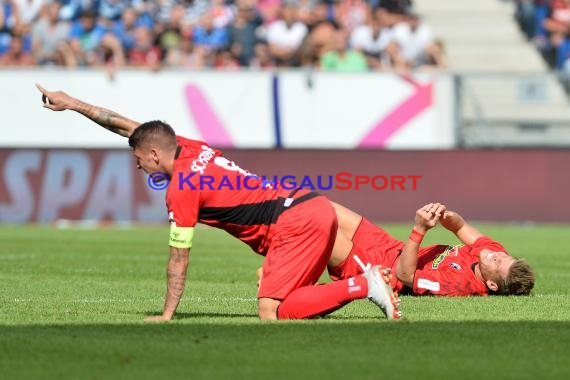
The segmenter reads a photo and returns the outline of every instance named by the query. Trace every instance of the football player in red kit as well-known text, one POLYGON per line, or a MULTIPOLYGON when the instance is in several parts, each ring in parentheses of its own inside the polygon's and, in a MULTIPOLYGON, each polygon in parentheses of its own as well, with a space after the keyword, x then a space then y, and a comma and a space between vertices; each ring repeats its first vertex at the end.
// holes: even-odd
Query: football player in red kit
POLYGON ((44 99, 44 107, 55 111, 74 110, 113 132, 128 138, 139 168, 150 174, 161 172, 170 180, 166 196, 166 203, 170 220, 170 256, 167 268, 167 289, 163 313, 146 320, 170 320, 175 313, 184 289, 190 249, 195 225, 199 222, 223 229, 250 246, 256 253, 265 256, 263 267, 264 275, 258 290, 258 310, 260 319, 301 319, 325 315, 356 299, 367 298, 379 306, 388 319, 400 318, 399 301, 389 282, 389 272, 378 266, 372 267, 360 274, 331 283, 315 286, 320 276, 328 265, 339 265, 347 259, 353 244, 344 234, 337 236, 338 224, 337 214, 330 201, 320 194, 300 189, 291 190, 269 186, 225 158, 220 151, 211 148, 206 143, 177 136, 169 125, 158 120, 141 124, 109 110, 87 104, 60 91, 50 92, 38 85, 44 99))
POLYGON ((342 206, 334 204, 338 217, 339 223, 338 235, 344 235, 354 243, 348 258, 339 264, 329 263, 329 273, 333 281, 362 273, 364 264, 381 265, 392 270, 393 276, 391 283, 395 291, 420 295, 464 296, 475 295, 528 295, 533 287, 535 278, 533 271, 527 262, 511 256, 501 244, 484 235, 464 220, 458 213, 446 210, 445 206, 438 203, 431 203, 417 210, 415 224, 407 242, 399 241, 361 216, 342 206), (456 235, 463 244, 459 246, 439 245, 419 247, 426 232, 438 223, 456 235), (423 223, 426 218, 431 219, 434 223, 423 223))

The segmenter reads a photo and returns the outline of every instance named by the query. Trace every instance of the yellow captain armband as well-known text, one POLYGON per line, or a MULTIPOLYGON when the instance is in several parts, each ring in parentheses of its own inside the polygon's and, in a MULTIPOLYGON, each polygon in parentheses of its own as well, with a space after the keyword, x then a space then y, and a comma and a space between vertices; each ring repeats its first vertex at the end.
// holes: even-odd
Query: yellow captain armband
POLYGON ((169 245, 176 248, 191 248, 192 244, 192 240, 194 232, 194 227, 179 227, 175 225, 177 224, 172 223, 170 228, 170 232, 169 245))

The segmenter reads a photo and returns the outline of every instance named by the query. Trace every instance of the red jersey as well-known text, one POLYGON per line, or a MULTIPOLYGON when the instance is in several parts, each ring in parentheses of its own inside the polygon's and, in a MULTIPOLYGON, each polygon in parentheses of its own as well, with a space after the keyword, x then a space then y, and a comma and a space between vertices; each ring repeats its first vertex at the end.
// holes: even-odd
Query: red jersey
MULTIPOLYGON (((170 220, 180 227, 194 227, 198 222, 222 229, 249 245, 256 252, 262 255, 266 254, 271 238, 270 228, 277 220, 286 199, 290 196, 292 189, 265 183, 262 179, 246 171, 224 157, 220 151, 212 148, 202 141, 192 140, 177 136, 178 147, 174 163, 173 174, 166 195, 166 203, 170 220)), ((295 195, 295 199, 310 192, 306 190, 299 190, 295 195)))
POLYGON ((329 274, 333 280, 345 279, 362 273, 362 268, 353 256, 357 256, 363 264, 380 265, 391 268, 393 274, 391 284, 395 291, 409 291, 413 294, 423 295, 427 294, 453 296, 486 295, 488 290, 485 284, 475 276, 474 267, 479 261, 479 255, 482 249, 506 252, 505 248, 500 244, 487 237, 483 236, 470 245, 452 247, 445 245, 435 245, 420 248, 414 278, 413 289, 408 289, 396 277, 395 273, 405 243, 394 238, 386 231, 363 218, 353 237, 354 248, 347 259, 337 266, 328 268, 329 274))
MULTIPOLYGON (((479 253, 484 249, 506 252, 505 247, 486 236, 478 238, 472 245, 456 246, 437 245, 421 248, 418 257, 417 269, 414 276, 413 294, 423 295, 427 294, 451 296, 485 295, 489 293, 488 288, 475 274, 474 269, 479 260, 479 253)), ((399 290, 404 286, 399 280, 395 287, 399 290)))

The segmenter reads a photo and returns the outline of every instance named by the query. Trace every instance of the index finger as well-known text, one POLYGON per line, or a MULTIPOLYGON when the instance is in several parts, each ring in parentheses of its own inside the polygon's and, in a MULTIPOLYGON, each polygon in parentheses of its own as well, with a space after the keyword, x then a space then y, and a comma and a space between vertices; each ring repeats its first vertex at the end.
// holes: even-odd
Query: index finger
POLYGON ((43 94, 45 95, 47 92, 48 91, 39 84, 40 83, 36 83, 35 85, 38 89, 43 94))
MULTIPOLYGON (((41 99, 44 104, 44 106, 50 104, 51 102, 49 98, 48 97, 48 91, 40 85, 37 83, 36 82, 36 86, 41 93, 42 93, 42 97, 41 99)), ((49 108, 48 106, 47 108, 49 108)))

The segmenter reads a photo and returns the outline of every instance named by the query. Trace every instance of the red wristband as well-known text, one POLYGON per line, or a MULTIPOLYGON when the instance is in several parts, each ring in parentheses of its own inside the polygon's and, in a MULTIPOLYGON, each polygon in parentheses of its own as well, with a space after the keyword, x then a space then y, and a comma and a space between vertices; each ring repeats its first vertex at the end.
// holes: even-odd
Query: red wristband
POLYGON ((423 240, 424 234, 422 234, 414 229, 413 228, 409 237, 410 240, 418 244, 421 244, 422 240, 423 240))

